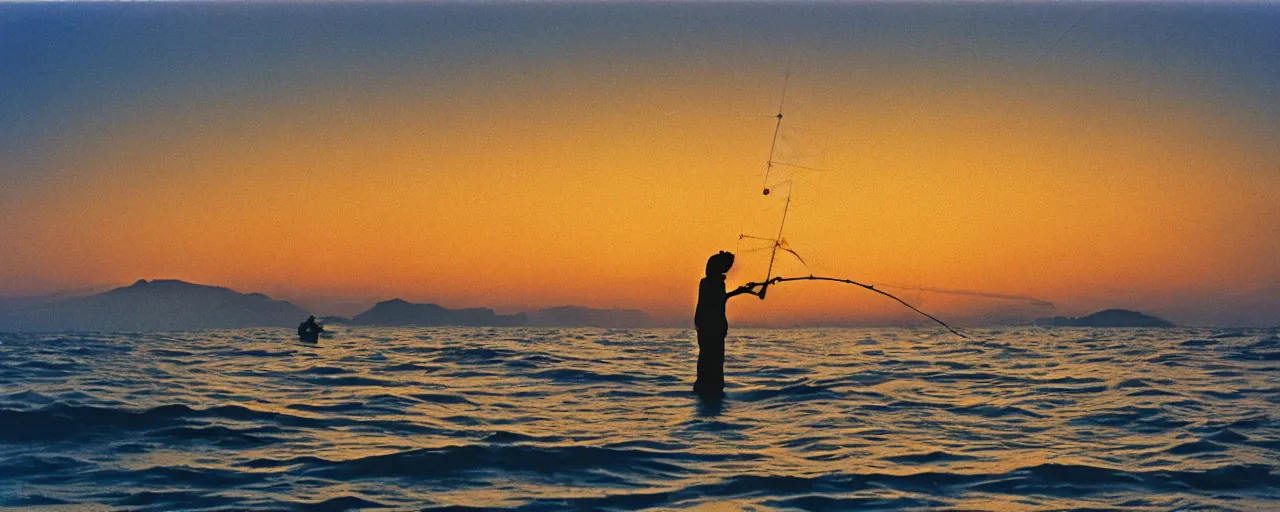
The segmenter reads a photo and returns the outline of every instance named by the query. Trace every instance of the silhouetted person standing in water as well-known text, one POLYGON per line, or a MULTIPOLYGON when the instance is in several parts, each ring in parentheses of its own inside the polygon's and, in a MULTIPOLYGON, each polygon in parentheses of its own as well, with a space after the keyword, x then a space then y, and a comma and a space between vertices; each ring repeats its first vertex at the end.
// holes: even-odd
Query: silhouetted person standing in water
POLYGON ((324 330, 315 320, 315 316, 309 316, 307 320, 300 324, 297 331, 301 341, 313 343, 318 343, 319 334, 324 330))
POLYGON ((697 379, 694 385, 694 391, 704 397, 720 397, 723 393, 724 381, 723 370, 725 343, 728 328, 725 305, 729 297, 745 293, 752 293, 752 284, 744 285, 727 294, 725 288, 725 275, 733 265, 734 257, 732 253, 722 251, 708 259, 706 266, 706 276, 699 283, 699 296, 695 314, 695 323, 699 348, 697 367, 697 379))

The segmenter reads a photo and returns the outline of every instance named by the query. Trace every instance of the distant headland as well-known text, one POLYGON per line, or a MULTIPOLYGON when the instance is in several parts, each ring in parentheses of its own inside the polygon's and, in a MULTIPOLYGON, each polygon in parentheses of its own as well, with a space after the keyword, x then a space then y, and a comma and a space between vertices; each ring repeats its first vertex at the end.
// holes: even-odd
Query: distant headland
MULTIPOLYGON (((223 287, 196 284, 178 280, 139 280, 131 285, 88 296, 56 299, 0 308, 0 331, 33 332, 59 332, 63 331, 106 332, 181 331, 217 328, 294 327, 311 313, 294 304, 259 293, 242 293, 223 287)), ((490 308, 451 309, 436 304, 412 302, 397 298, 380 302, 351 318, 323 317, 323 323, 372 326, 571 327, 634 328, 664 326, 644 311, 633 309, 599 309, 569 305, 503 315, 490 308)), ((1038 318, 1037 324, 1048 326, 1108 327, 1174 327, 1172 322, 1131 310, 1109 309, 1081 317, 1038 318)))
POLYGON ((1121 309, 1107 309, 1082 317, 1058 317, 1037 319, 1036 323, 1042 325, 1080 327, 1174 327, 1175 324, 1160 318, 1133 311, 1121 309))
POLYGON ((287 301, 276 300, 259 293, 243 294, 224 287, 202 285, 176 280, 139 280, 131 285, 90 296, 54 301, 30 307, 0 312, 0 330, 21 331, 78 331, 123 332, 194 330, 214 328, 293 327, 308 315, 306 311, 287 301))
POLYGON ((355 325, 386 326, 520 326, 543 327, 593 327, 614 328, 653 327, 658 324, 647 312, 634 309, 599 309, 567 305, 508 315, 499 314, 488 308, 449 309, 438 305, 413 303, 398 298, 375 304, 372 308, 349 319, 338 317, 327 317, 331 322, 355 325))
POLYGON ((450 309, 434 304, 420 304, 408 302, 398 298, 377 303, 370 309, 354 316, 350 323, 354 325, 387 326, 518 326, 527 324, 527 318, 523 313, 512 315, 499 315, 494 310, 487 308, 450 309))
MULTIPOLYGON (((116 332, 175 331, 217 328, 294 327, 309 315, 307 311, 287 301, 273 299, 261 293, 240 293, 228 288, 190 283, 178 280, 139 280, 131 285, 84 297, 56 300, 0 311, 0 331, 56 332, 61 331, 116 332)), ((484 326, 507 327, 519 326, 572 327, 651 327, 657 324, 647 312, 631 309, 596 309, 578 306, 564 306, 506 315, 487 308, 450 309, 434 304, 416 304, 398 298, 381 302, 348 320, 340 317, 326 317, 327 322, 374 326, 484 326)))

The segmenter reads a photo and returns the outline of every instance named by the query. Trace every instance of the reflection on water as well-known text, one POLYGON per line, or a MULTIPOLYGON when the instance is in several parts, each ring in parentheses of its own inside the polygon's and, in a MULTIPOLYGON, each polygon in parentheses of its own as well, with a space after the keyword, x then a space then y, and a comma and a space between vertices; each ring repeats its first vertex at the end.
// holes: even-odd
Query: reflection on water
POLYGON ((291 329, 234 330, 154 335, 0 335, 0 506, 44 506, 59 510, 94 504, 146 510, 394 507, 414 510, 447 506, 640 509, 716 504, 762 508, 847 509, 956 507, 1007 510, 1057 508, 1195 508, 1253 510, 1272 508, 1280 497, 1280 428, 1274 416, 1280 401, 1280 339, 1275 331, 1085 329, 974 331, 970 341, 894 329, 736 330, 729 337, 726 398, 721 403, 701 402, 690 392, 696 348, 689 330, 435 328, 405 329, 351 328, 316 346, 296 343, 291 329))

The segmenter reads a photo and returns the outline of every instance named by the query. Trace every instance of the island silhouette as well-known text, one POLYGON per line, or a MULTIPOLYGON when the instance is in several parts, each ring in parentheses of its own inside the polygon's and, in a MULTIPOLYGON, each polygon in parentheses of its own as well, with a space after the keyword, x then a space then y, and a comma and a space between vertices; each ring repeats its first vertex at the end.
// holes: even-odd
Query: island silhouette
POLYGON ((1121 309, 1107 309, 1082 317, 1065 317, 1061 316, 1050 318, 1043 318, 1035 320, 1038 325, 1073 327, 1175 327, 1173 323, 1163 319, 1134 311, 1121 309))
MULTIPOLYGON (((145 280, 141 279, 131 285, 88 296, 47 301, 0 310, 0 331, 31 332, 92 331, 107 332, 183 331, 217 328, 295 327, 313 314, 288 301, 274 299, 261 293, 241 293, 225 287, 205 285, 170 279, 145 280)), ((398 298, 380 302, 350 319, 332 316, 319 318, 324 323, 376 326, 594 327, 622 328, 655 326, 656 322, 647 312, 631 309, 599 309, 568 305, 506 315, 489 308, 450 309, 434 304, 413 303, 398 298)))
MULTIPOLYGON (((0 331, 23 332, 116 332, 183 331, 218 328, 295 327, 312 313, 288 301, 275 299, 261 293, 241 293, 226 287, 206 285, 171 279, 140 280, 130 285, 87 296, 46 300, 35 303, 0 307, 0 331)), ((318 317, 322 323, 375 326, 572 327, 633 328, 665 326, 644 311, 633 309, 600 309, 571 305, 551 307, 511 314, 500 314, 490 308, 451 309, 436 304, 411 302, 398 298, 380 302, 349 319, 335 316, 318 317)), ((1081 317, 1037 318, 1036 323, 1043 326, 1117 327, 1171 327, 1175 325, 1163 319, 1130 310, 1109 309, 1081 317)))
POLYGON ((353 325, 390 326, 517 326, 527 324, 527 318, 523 313, 512 315, 500 315, 488 308, 449 309, 435 304, 417 304, 397 298, 375 304, 371 309, 356 315, 350 320, 353 325))
POLYGON ((0 330, 45 332, 60 331, 135 332, 148 331, 173 331, 218 328, 275 327, 293 327, 309 313, 290 302, 275 299, 259 293, 240 293, 225 287, 203 285, 168 279, 149 280, 141 279, 131 285, 88 296, 50 302, 0 313, 0 330))

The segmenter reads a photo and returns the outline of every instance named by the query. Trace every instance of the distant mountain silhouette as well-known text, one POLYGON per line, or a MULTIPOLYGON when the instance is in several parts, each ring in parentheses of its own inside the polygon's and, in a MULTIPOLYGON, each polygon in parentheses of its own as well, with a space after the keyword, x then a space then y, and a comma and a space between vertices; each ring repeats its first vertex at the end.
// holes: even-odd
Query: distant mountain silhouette
POLYGON ((21 296, 6 296, 0 297, 0 312, 24 309, 29 309, 71 299, 80 298, 99 293, 115 288, 114 286, 96 286, 44 294, 21 296))
POLYGON ((605 310, 568 305, 541 309, 527 314, 530 326, 539 326, 571 327, 582 326, 612 328, 651 327, 656 323, 649 314, 641 310, 629 309, 613 309, 605 310))
POLYGON ((518 326, 527 324, 527 318, 523 313, 514 315, 499 315, 494 310, 486 308, 474 308, 451 310, 435 304, 423 304, 411 303, 398 298, 377 303, 370 309, 355 316, 350 320, 353 325, 397 326, 518 326))
POLYGON ((1165 320, 1133 311, 1120 309, 1110 309, 1091 314, 1084 317, 1060 317, 1038 319, 1036 323, 1057 326, 1094 327, 1174 327, 1174 324, 1165 320))
POLYGON ((352 320, 350 318, 334 315, 319 317, 318 322, 323 325, 348 325, 352 324, 352 320))
POLYGON ((618 309, 605 310, 576 306, 564 306, 541 309, 533 312, 510 315, 501 315, 488 308, 449 309, 435 304, 422 304, 409 302, 401 299, 394 299, 378 303, 368 310, 353 317, 349 323, 356 325, 383 326, 534 326, 557 327, 601 327, 612 328, 653 326, 655 322, 646 312, 638 310, 618 309))
MULTIPOLYGON (((224 287, 195 284, 177 280, 140 280, 131 285, 88 296, 15 300, 0 306, 0 331, 26 331, 43 332, 74 331, 125 332, 195 330, 211 328, 279 327, 293 328, 310 313, 289 302, 274 299, 259 293, 243 294, 224 287)), ((648 313, 633 309, 598 309, 570 305, 540 309, 532 312, 502 315, 489 308, 450 309, 434 304, 419 304, 397 299, 380 302, 350 319, 334 316, 320 318, 321 324, 384 326, 514 326, 632 328, 658 325, 648 313)))
POLYGON ((259 293, 242 294, 228 288, 195 284, 177 280, 139 280, 132 285, 89 296, 53 302, 0 313, 0 330, 21 331, 145 331, 194 330, 210 328, 292 327, 308 316, 307 312, 289 302, 276 300, 259 293))

